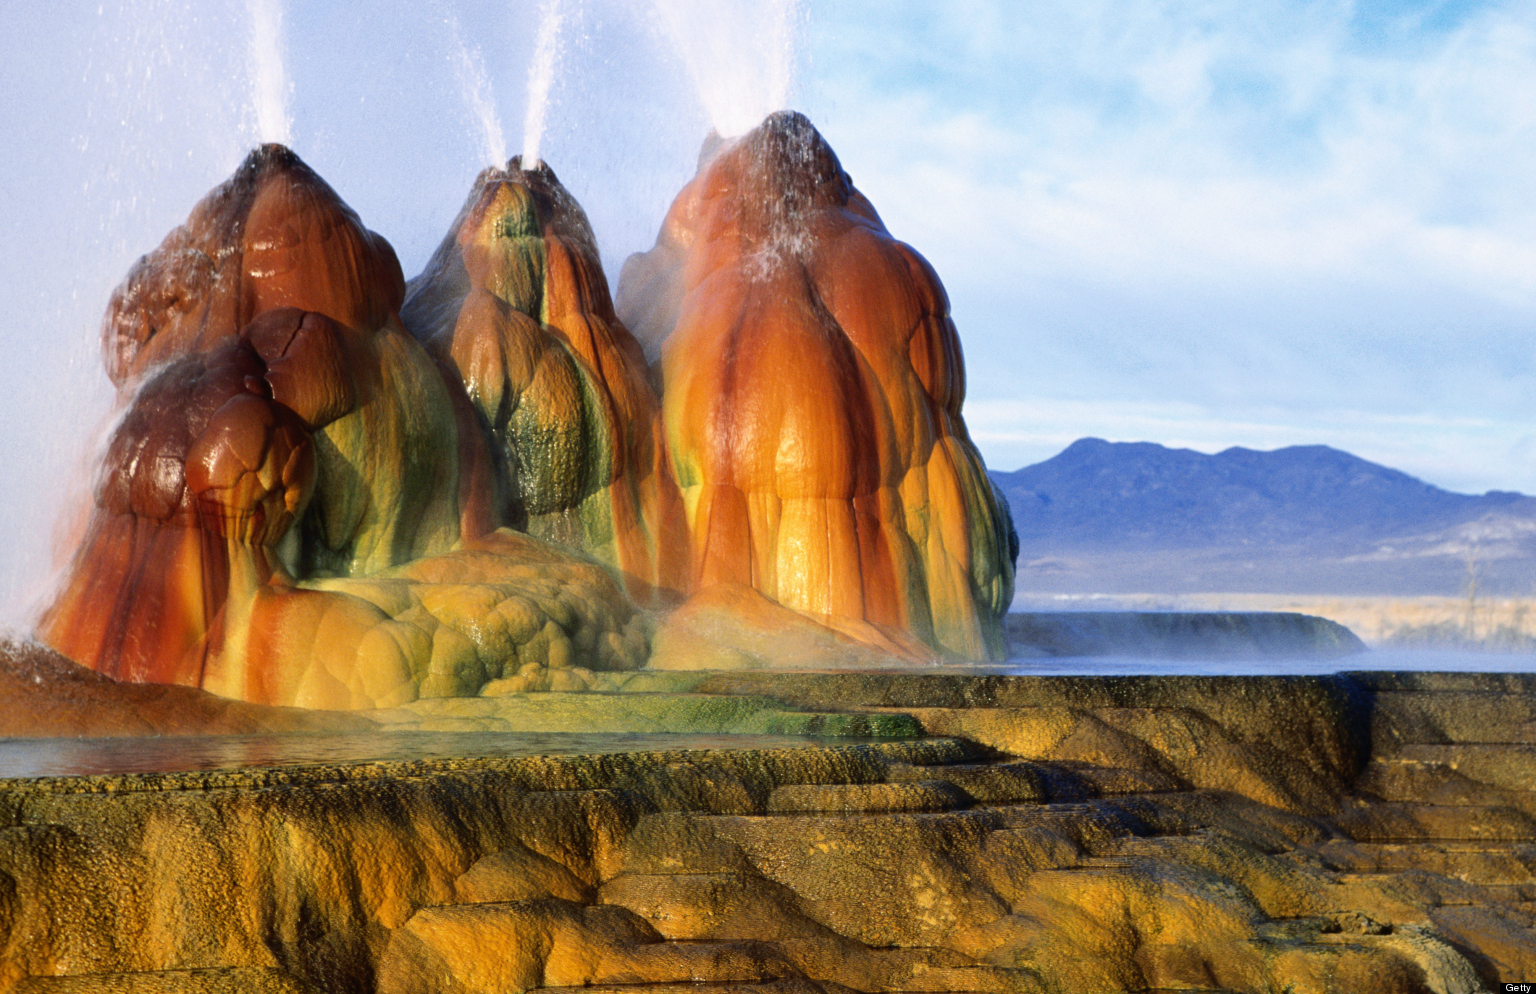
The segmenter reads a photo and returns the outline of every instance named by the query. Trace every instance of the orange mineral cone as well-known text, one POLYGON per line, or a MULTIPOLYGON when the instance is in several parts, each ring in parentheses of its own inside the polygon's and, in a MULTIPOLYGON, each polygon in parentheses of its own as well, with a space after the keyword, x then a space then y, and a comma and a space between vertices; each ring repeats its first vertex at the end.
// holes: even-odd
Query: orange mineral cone
POLYGON ((426 270, 410 282, 402 317, 410 329, 466 391, 494 457, 499 496, 496 521, 593 554, 622 572, 631 595, 643 603, 679 599, 687 580, 686 532, 680 499, 665 458, 658 402, 641 349, 614 313, 594 238, 583 211, 545 164, 525 171, 514 158, 506 170, 486 169, 426 270))
POLYGON ((831 149, 802 115, 780 112, 751 133, 719 148, 675 200, 654 249, 625 263, 618 311, 662 363, 665 433, 688 514, 694 585, 745 584, 813 618, 850 619, 907 632, 951 659, 998 659, 1005 653, 1000 623, 1013 595, 1011 523, 963 423, 964 363, 943 286, 921 255, 889 235, 871 205, 853 186, 831 149))

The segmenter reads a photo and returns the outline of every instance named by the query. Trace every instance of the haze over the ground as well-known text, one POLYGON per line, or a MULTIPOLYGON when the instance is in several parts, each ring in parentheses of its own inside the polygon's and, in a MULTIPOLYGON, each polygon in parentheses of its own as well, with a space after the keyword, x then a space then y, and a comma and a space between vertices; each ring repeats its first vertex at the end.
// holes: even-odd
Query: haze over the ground
POLYGON ((991 471, 993 482, 1009 499, 1020 542, 1017 590, 1021 596, 1045 593, 1200 593, 1221 592, 1393 596, 1465 596, 1469 588, 1484 595, 1529 596, 1536 591, 1536 498, 1499 490, 1476 496, 1451 493, 1403 473, 1326 446, 1297 446, 1266 452, 1234 447, 1212 455, 1146 443, 1113 443, 1085 437, 1048 460, 1011 472, 991 471))
MULTIPOLYGON (((801 41, 795 103, 813 116, 896 235, 919 247, 947 283, 969 362, 971 428, 992 467, 1007 470, 1047 458, 1083 434, 1201 449, 1328 444, 1458 491, 1536 490, 1536 434, 1530 432, 1536 279, 1536 1, 1209 0, 1205 2, 806 0, 794 25, 801 41)), ((109 289, 257 139, 250 56, 251 6, 241 0, 75 1, 10 9, 1 48, 0 156, 0 285, 6 292, 0 371, 0 503, 13 510, 0 553, 0 600, 42 567, 60 486, 107 406, 94 335, 109 289)), ((398 249, 408 276, 420 268, 486 158, 454 36, 478 48, 504 134, 519 135, 541 5, 497 0, 382 1, 371 5, 289 4, 282 32, 294 146, 398 249)), ((710 118, 690 81, 742 65, 773 75, 752 5, 660 0, 672 12, 709 11, 681 34, 705 70, 692 75, 648 4, 567 0, 543 153, 592 214, 610 272, 650 242, 671 194, 688 178, 710 118)))

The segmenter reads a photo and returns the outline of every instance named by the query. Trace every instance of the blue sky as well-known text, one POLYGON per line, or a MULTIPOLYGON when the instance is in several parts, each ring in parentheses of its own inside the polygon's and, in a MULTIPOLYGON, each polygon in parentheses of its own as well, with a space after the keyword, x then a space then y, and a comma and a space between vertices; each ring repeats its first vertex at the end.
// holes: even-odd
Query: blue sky
POLYGON ((923 249, 946 280, 971 362, 970 425, 993 465, 1009 468, 1044 457, 1083 433, 1215 450, 1233 444, 1264 448, 1301 443, 1333 444, 1459 490, 1536 489, 1532 419, 1536 273, 1536 5, 1529 3, 1086 2, 1055 3, 845 4, 813 30, 811 83, 829 103, 824 126, 895 232, 923 249))
MULTIPOLYGON (((766 111, 789 73, 791 103, 812 115, 893 231, 931 259, 949 289, 970 370, 969 424, 991 466, 1009 469, 1048 457, 1083 434, 1201 448, 1328 443, 1455 490, 1536 489, 1536 3, 1197 2, 805 0, 800 6, 700 0, 566 0, 543 153, 592 214, 610 272, 650 243, 670 197, 688 177, 710 122, 766 111)), ((9 138, 0 154, 0 281, 10 305, 0 332, 0 443, 9 471, 0 488, 14 520, 0 554, 0 600, 44 565, 62 490, 86 486, 80 451, 104 429, 109 403, 94 336, 108 294, 134 257, 153 246, 259 137, 247 0, 95 0, 16 9, 0 46, 0 127, 9 138)), ((292 143, 399 252, 408 275, 419 269, 491 152, 468 95, 456 34, 484 66, 484 94, 517 151, 540 3, 382 0, 369 6, 313 3, 286 12, 282 48, 292 143)))

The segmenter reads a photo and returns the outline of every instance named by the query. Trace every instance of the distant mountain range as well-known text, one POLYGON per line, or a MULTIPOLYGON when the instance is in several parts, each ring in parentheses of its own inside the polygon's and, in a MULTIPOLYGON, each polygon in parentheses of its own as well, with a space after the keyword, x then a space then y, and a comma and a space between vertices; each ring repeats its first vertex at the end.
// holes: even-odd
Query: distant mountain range
POLYGON ((1021 543, 1018 588, 1025 593, 1223 592, 1410 595, 1456 595, 1473 577, 1486 595, 1536 593, 1536 498, 1501 490, 1475 496, 1448 492, 1403 473, 1326 446, 1299 446, 1264 452, 1236 447, 1211 455, 1148 443, 1113 443, 1085 437, 1051 459, 1013 472, 991 472, 994 483, 1008 498, 1021 543))

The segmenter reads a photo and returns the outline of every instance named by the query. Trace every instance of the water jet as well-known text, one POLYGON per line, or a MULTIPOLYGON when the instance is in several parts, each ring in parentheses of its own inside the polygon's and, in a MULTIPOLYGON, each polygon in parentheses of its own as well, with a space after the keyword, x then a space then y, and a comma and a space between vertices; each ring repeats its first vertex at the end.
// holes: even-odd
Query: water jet
POLYGON ((458 20, 449 14, 448 23, 455 49, 455 67, 457 79, 465 100, 480 129, 485 154, 489 162, 498 162, 506 158, 506 144, 490 83, 480 51, 464 39, 458 20))
POLYGON ((559 50, 559 39, 563 15, 561 0, 542 0, 533 58, 528 71, 528 92, 521 160, 534 169, 542 164, 540 152, 559 50))
POLYGON ((289 85, 283 62, 283 0, 249 0, 252 25, 251 45, 253 104, 256 110, 258 135, 263 143, 290 144, 292 123, 289 111, 289 85))

